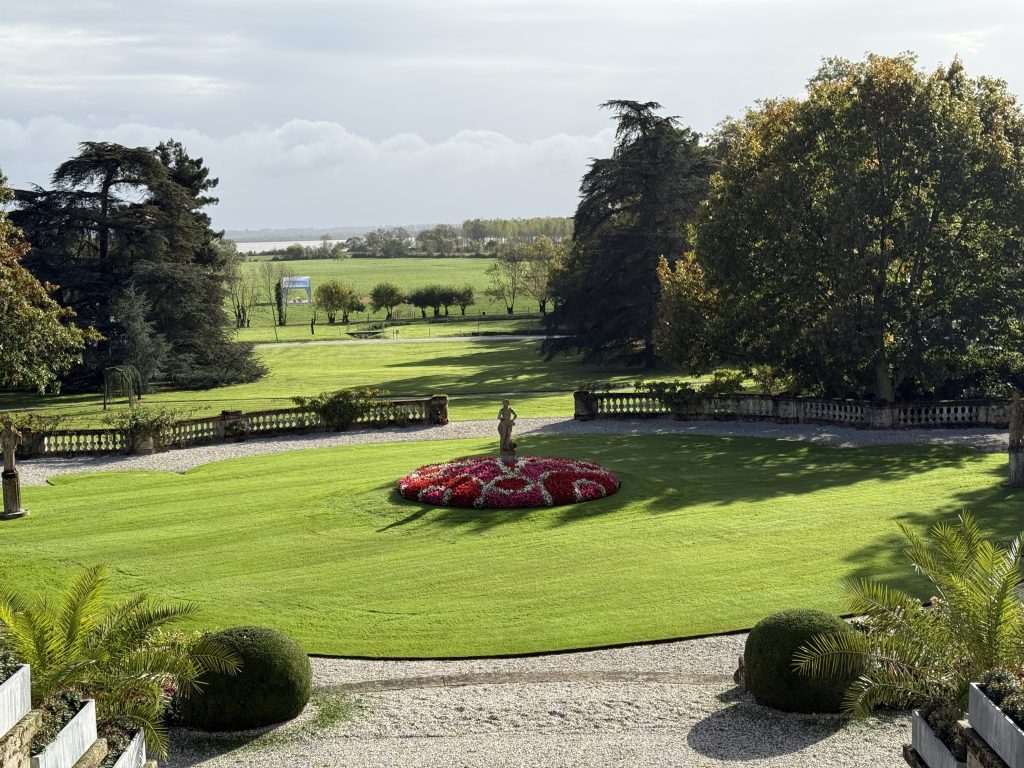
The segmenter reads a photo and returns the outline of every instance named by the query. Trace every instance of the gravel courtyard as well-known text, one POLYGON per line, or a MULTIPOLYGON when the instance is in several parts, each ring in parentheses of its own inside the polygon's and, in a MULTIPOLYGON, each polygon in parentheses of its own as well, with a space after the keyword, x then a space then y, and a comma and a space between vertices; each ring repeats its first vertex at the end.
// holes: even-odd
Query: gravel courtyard
POLYGON ((185 730, 174 730, 171 768, 324 768, 328 766, 522 768, 737 766, 763 767, 864 766, 895 768, 901 764, 900 749, 910 738, 909 717, 899 714, 850 723, 838 717, 791 715, 761 707, 733 684, 731 676, 746 636, 732 635, 645 646, 514 659, 405 662, 313 659, 315 687, 356 697, 360 707, 351 720, 318 732, 303 726, 303 719, 275 731, 223 739, 185 730))

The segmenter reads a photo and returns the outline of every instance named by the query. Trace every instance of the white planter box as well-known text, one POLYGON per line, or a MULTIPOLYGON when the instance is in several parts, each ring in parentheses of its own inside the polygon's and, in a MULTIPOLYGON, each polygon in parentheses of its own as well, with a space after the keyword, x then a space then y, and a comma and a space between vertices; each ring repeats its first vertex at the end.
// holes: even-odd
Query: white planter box
POLYGON ((0 685, 0 738, 4 735, 26 715, 31 708, 30 667, 22 664, 9 678, 0 685))
POLYGON ((97 730, 94 700, 87 700, 82 708, 49 745, 39 754, 32 756, 30 768, 72 768, 97 739, 97 730))
POLYGON ((915 710, 912 717, 912 745, 920 756, 930 768, 965 768, 966 763, 957 760, 941 740, 934 733, 932 729, 919 711, 915 710))
POLYGON ((146 760, 145 741, 143 731, 137 732, 128 746, 114 764, 113 768, 142 768, 146 760))
POLYGON ((1024 733, 977 685, 972 683, 969 690, 969 706, 968 715, 970 723, 973 728, 1010 768, 1024 768, 1024 733))

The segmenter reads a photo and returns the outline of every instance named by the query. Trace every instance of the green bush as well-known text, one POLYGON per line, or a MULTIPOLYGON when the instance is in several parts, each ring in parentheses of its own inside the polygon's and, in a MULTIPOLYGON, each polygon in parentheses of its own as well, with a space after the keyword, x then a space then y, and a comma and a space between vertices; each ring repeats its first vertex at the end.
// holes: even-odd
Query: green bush
POLYGON ((214 633, 211 637, 234 652, 241 660, 242 666, 238 674, 231 676, 213 673, 203 676, 203 690, 181 701, 178 711, 183 722, 187 725, 210 731, 242 730, 260 727, 293 719, 300 713, 309 701, 312 691, 312 672, 309 659, 295 640, 274 629, 259 627, 236 627, 214 633))
POLYGON ((369 389, 349 389, 308 397, 298 396, 291 398, 300 408, 317 413, 331 431, 340 431, 350 428, 357 419, 370 413, 378 403, 378 398, 386 394, 385 390, 369 389))
POLYGON ((744 654, 746 687, 760 704, 784 711, 807 713, 839 712, 846 689, 859 676, 847 674, 837 676, 815 677, 803 675, 794 670, 793 653, 816 635, 840 635, 857 632, 844 621, 830 614, 814 610, 795 609, 773 614, 760 621, 752 630, 747 639, 744 654))

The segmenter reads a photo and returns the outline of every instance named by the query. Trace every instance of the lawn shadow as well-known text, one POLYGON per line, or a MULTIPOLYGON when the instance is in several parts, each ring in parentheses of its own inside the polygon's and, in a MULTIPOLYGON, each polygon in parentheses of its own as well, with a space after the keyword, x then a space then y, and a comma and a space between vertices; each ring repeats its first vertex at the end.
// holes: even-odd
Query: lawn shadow
POLYGON ((778 711, 755 704, 744 694, 736 693, 725 698, 739 699, 735 703, 700 720, 691 729, 687 737, 688 746, 696 752, 711 759, 725 761, 746 761, 767 759, 795 753, 808 748, 834 735, 845 725, 844 717, 832 715, 803 715, 778 711))
MULTIPOLYGON (((902 513, 896 520, 919 534, 924 534, 937 522, 956 523, 959 515, 966 510, 974 516, 986 537, 1003 547, 1024 531, 1024 488, 1009 488, 1005 483, 1007 478, 1007 467, 1001 463, 983 472, 985 477, 991 477, 991 483, 974 490, 957 494, 952 502, 931 509, 902 513)), ((851 552, 844 558, 852 567, 849 579, 870 578, 884 582, 890 586, 905 590, 923 599, 929 598, 928 583, 924 577, 914 574, 908 557, 905 552, 905 543, 898 526, 894 525, 890 534, 879 538, 851 552)))
POLYGON ((566 456, 599 463, 616 473, 623 485, 614 496, 585 503, 529 510, 483 510, 436 507, 436 513, 417 518, 422 524, 484 531, 534 514, 547 515, 553 528, 589 521, 621 511, 625 507, 654 515, 675 513, 693 506, 726 506, 818 492, 868 482, 905 480, 928 471, 960 468, 980 457, 975 450, 945 446, 893 445, 858 448, 838 448, 772 439, 683 435, 649 435, 641 436, 603 435, 598 437, 536 438, 530 441, 531 454, 566 456))

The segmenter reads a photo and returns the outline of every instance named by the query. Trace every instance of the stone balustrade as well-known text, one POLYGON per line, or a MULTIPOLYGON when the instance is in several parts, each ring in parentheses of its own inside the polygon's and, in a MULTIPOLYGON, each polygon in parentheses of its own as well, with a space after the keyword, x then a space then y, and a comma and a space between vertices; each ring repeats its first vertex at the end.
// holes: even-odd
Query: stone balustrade
MULTIPOLYGON (((155 438, 156 450, 163 450, 242 439, 255 436, 326 431, 326 427, 316 413, 298 407, 254 412, 226 411, 217 416, 188 419, 177 422, 155 438)), ((77 454, 96 454, 131 451, 123 432, 113 429, 71 429, 40 433, 25 433, 18 453, 21 458, 36 458, 77 454)), ((427 397, 397 398, 382 398, 354 422, 355 428, 368 428, 419 423, 444 424, 448 422, 448 399, 445 394, 427 397)))
POLYGON ((1010 401, 978 400, 877 403, 872 401, 838 400, 742 394, 700 399, 674 412, 657 394, 645 392, 618 392, 600 393, 578 390, 574 395, 574 418, 583 421, 602 418, 650 418, 767 420, 783 423, 815 423, 879 429, 983 426, 1004 429, 1008 426, 1010 401))

